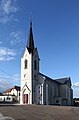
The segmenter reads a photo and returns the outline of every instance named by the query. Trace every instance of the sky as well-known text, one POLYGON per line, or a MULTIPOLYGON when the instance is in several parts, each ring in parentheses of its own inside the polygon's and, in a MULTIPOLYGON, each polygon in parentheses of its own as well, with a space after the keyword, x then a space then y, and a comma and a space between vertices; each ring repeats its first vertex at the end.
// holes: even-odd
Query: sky
POLYGON ((35 45, 38 49, 40 60, 40 72, 52 78, 54 78, 71 77, 72 85, 74 96, 75 97, 79 97, 79 0, 0 0, 0 91, 2 91, 6 89, 15 85, 20 85, 21 58, 25 45, 26 47, 28 37, 30 20, 30 16, 32 17, 33 31, 34 41, 35 45))

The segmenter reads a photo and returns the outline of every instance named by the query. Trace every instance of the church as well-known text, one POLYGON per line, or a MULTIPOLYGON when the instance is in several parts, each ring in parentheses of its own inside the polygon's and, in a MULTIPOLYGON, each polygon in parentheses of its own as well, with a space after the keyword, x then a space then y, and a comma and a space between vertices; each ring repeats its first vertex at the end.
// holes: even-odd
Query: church
POLYGON ((27 42, 27 45, 26 45, 21 58, 21 87, 20 100, 20 104, 33 104, 50 105, 72 105, 73 93, 73 91, 71 87, 71 78, 69 77, 63 78, 53 79, 39 72, 39 60, 40 60, 39 58, 38 49, 35 47, 34 42, 32 27, 32 22, 30 19, 30 25, 29 34, 27 42))

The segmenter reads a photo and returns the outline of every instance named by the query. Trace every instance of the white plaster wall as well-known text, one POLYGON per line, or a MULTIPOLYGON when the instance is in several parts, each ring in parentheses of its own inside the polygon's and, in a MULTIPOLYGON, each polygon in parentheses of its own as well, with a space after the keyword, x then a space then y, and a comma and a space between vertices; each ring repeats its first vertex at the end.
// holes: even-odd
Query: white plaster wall
POLYGON ((15 95, 18 96, 17 90, 16 89, 12 89, 10 93, 11 95, 15 95))
POLYGON ((17 89, 12 89, 11 92, 3 93, 5 95, 15 95, 17 100, 19 101, 20 99, 20 95, 19 97, 20 91, 15 90, 17 89))
POLYGON ((18 101, 20 100, 20 95, 19 97, 20 91, 15 90, 17 89, 12 89, 11 91, 11 95, 15 95, 18 101))
POLYGON ((32 54, 28 54, 30 53, 28 51, 26 47, 24 53, 24 54, 22 58, 21 59, 21 99, 20 103, 23 104, 23 96, 22 91, 23 93, 24 88, 23 88, 26 83, 31 92, 30 96, 30 100, 29 103, 32 104, 32 54), (28 62, 28 64, 26 69, 24 69, 24 64, 25 58, 28 62), (26 77, 23 76, 26 74, 26 77))
POLYGON ((8 93, 3 93, 3 95, 10 95, 12 93, 10 92, 6 92, 8 93))
POLYGON ((12 96, 6 96, 8 95, 4 96, 0 96, 0 101, 3 102, 5 98, 5 102, 12 102, 13 100, 12 96), (11 98, 8 100, 7 97, 11 98))

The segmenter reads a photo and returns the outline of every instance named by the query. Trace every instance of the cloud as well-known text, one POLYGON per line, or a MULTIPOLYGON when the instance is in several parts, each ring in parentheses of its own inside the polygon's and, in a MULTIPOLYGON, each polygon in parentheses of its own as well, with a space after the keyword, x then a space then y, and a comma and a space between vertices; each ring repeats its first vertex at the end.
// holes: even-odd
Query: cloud
POLYGON ((15 85, 20 85, 20 74, 16 74, 12 75, 2 70, 0 72, 0 92, 1 92, 9 88, 14 86, 15 85))
POLYGON ((13 75, 6 72, 0 69, 0 79, 3 79, 8 81, 12 80, 11 83, 13 81, 14 84, 16 81, 16 83, 20 82, 20 74, 15 74, 13 75))
POLYGON ((2 44, 1 40, 0 43, 1 44, 2 44))
POLYGON ((0 17, 0 22, 5 24, 6 23, 12 21, 13 21, 17 22, 18 20, 14 18, 13 17, 12 15, 10 16, 5 15, 5 16, 0 17))
POLYGON ((15 74, 14 76, 13 74, 13 79, 17 81, 20 81, 20 74, 15 74))
POLYGON ((0 92, 2 92, 7 89, 13 87, 14 85, 20 85, 20 74, 15 74, 11 76, 11 75, 9 75, 10 74, 5 72, 3 74, 0 73, 0 92), (5 74, 6 73, 6 74, 5 74), (7 75, 6 75, 7 74, 7 75))
POLYGON ((17 21, 16 17, 15 19, 14 16, 14 12, 15 14, 18 10, 18 7, 16 5, 16 0, 1 0, 0 5, 0 22, 2 23, 6 23, 10 21, 17 21))
POLYGON ((14 74, 12 77, 15 85, 20 85, 20 74, 14 74))
POLYGON ((16 53, 16 51, 15 50, 3 47, 1 47, 0 50, 0 61, 7 61, 15 59, 16 53))
POLYGON ((20 42, 20 40, 22 33, 20 32, 11 32, 10 35, 10 40, 11 38, 10 44, 13 45, 14 45, 18 42, 20 42))
POLYGON ((73 95, 74 99, 76 97, 79 97, 79 82, 74 82, 76 83, 72 83, 73 95))
MULTIPOLYGON (((13 87, 15 85, 20 85, 17 83, 18 84, 14 84, 17 82, 13 83, 11 82, 6 79, 1 79, 0 77, 0 92, 2 92, 9 88, 13 87)), ((15 79, 10 79, 13 80, 15 79)))
POLYGON ((0 79, 0 92, 2 92, 7 89, 11 87, 12 87, 12 83, 6 80, 2 79, 0 79))
POLYGON ((72 87, 79 87, 79 82, 75 82, 77 83, 72 83, 72 87))
POLYGON ((10 35, 10 45, 14 45, 19 43, 19 45, 25 44, 25 42, 26 44, 24 35, 21 31, 17 31, 15 32, 11 32, 10 35))
POLYGON ((79 82, 75 82, 77 83, 74 83, 74 86, 79 87, 79 82))
POLYGON ((74 89, 73 92, 73 96, 74 98, 77 97, 79 98, 79 89, 74 89))
MULTIPOLYGON (((1 6, 3 10, 4 13, 7 14, 13 13, 17 12, 18 8, 14 5, 12 5, 12 1, 14 0, 2 0, 1 2, 1 6)), ((14 2, 15 4, 15 1, 14 2)))

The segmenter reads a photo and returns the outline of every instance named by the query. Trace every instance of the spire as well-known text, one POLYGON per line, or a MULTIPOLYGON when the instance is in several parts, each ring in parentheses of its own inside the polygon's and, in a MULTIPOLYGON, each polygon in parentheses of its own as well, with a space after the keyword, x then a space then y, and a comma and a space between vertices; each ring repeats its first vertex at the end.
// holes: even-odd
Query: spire
POLYGON ((30 28, 32 28, 32 18, 30 18, 30 28))
POLYGON ((32 20, 30 18, 30 27, 28 39, 27 44, 27 46, 29 53, 32 53, 34 49, 34 42, 33 38, 32 25, 32 20))

